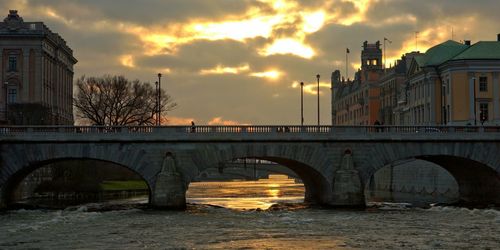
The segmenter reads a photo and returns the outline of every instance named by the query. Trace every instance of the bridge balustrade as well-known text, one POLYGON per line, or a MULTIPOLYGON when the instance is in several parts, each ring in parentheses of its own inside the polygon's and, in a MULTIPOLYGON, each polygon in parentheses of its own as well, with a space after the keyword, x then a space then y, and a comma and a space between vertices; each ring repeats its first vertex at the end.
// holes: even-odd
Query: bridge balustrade
POLYGON ((434 133, 432 134, 447 133, 500 133, 500 126, 307 126, 285 125, 262 126, 260 125, 243 125, 241 126, 149 126, 0 126, 0 134, 14 134, 33 133, 42 134, 46 133, 89 134, 111 134, 126 133, 130 134, 141 133, 173 133, 184 134, 188 133, 199 134, 229 134, 233 133, 238 134, 252 134, 256 133, 263 134, 267 133, 278 134, 299 134, 331 133, 335 134, 350 133, 364 134, 373 133, 411 134, 434 133))

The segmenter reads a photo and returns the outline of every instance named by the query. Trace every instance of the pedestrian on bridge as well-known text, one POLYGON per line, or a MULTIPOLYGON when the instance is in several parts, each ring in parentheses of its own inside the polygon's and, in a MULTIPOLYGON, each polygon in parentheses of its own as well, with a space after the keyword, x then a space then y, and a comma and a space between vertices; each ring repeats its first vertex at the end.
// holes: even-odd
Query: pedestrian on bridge
POLYGON ((191 133, 195 133, 196 130, 194 121, 191 121, 191 133))

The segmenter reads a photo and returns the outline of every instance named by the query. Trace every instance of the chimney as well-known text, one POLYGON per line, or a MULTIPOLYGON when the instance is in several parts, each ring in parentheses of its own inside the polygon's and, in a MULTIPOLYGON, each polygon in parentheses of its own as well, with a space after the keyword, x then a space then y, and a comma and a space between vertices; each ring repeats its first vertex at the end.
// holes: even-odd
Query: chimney
POLYGON ((500 32, 497 36, 497 41, 499 41, 500 43, 500 32))
POLYGON ((471 41, 469 40, 464 40, 464 44, 468 46, 472 45, 471 44, 471 41))

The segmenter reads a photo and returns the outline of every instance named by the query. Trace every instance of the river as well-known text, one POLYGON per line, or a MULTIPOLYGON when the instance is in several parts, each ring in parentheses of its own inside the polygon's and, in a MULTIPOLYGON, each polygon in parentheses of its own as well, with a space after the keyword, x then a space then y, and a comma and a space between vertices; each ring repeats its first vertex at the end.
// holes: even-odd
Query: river
POLYGON ((0 249, 167 249, 171 248, 202 249, 404 249, 500 249, 500 211, 493 209, 472 209, 448 207, 433 207, 429 209, 411 208, 397 204, 387 204, 362 210, 347 210, 312 208, 302 204, 303 186, 290 180, 280 177, 256 182, 229 182, 191 183, 188 193, 189 204, 187 211, 159 211, 123 206, 129 203, 146 203, 145 197, 103 204, 87 204, 60 210, 13 210, 0 215, 0 249), (121 210, 103 211, 94 208, 122 204, 121 210))

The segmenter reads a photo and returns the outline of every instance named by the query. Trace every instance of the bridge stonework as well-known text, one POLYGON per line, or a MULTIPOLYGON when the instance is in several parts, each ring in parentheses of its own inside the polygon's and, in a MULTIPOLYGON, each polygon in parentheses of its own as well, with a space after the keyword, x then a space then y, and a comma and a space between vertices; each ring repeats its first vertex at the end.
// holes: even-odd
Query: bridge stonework
POLYGON ((36 168, 52 162, 70 159, 92 159, 115 163, 134 171, 146 181, 151 191, 150 204, 162 208, 182 208, 185 204, 185 192, 192 180, 201 172, 210 168, 217 168, 219 164, 242 158, 255 158, 275 162, 292 170, 301 178, 306 188, 305 201, 334 206, 364 206, 364 188, 376 171, 390 164, 396 164, 413 159, 420 159, 436 163, 450 172, 456 179, 459 186, 460 198, 465 202, 487 204, 500 204, 500 133, 496 132, 421 134, 406 130, 382 132, 366 127, 355 127, 339 129, 334 127, 325 127, 320 131, 308 131, 293 129, 288 133, 278 133, 275 128, 249 133, 248 127, 233 127, 228 132, 226 127, 204 127, 194 133, 188 127, 168 127, 141 129, 125 127, 112 130, 97 130, 93 128, 71 128, 37 131, 33 128, 14 132, 0 133, 0 204, 5 207, 11 202, 14 189, 24 177, 36 168), (165 157, 174 157, 170 161, 165 157))

